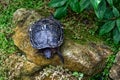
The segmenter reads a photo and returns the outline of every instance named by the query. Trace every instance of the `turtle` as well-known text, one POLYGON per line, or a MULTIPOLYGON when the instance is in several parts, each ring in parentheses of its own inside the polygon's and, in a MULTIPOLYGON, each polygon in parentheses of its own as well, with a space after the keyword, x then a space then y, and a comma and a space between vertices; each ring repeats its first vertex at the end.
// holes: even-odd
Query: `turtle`
POLYGON ((62 45, 64 37, 63 39, 63 27, 61 23, 56 19, 55 19, 53 15, 49 16, 50 17, 40 19, 32 24, 29 29, 30 42, 31 42, 32 47, 38 49, 38 51, 40 51, 45 58, 49 59, 53 57, 53 54, 57 53, 57 54, 62 62, 63 63, 64 63, 64 59, 62 53, 60 51, 60 46, 62 45))

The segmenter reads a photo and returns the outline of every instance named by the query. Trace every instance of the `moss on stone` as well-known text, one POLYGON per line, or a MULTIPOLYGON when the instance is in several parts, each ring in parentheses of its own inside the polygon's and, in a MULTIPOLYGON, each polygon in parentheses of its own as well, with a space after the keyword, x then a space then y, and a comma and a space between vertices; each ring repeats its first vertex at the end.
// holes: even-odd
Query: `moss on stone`
POLYGON ((64 37, 70 38, 72 40, 78 43, 82 44, 86 44, 90 42, 98 43, 102 42, 102 38, 101 40, 100 36, 96 35, 95 32, 96 31, 98 27, 96 26, 94 25, 96 24, 87 24, 87 25, 80 22, 81 21, 76 21, 79 23, 73 23, 74 19, 73 21, 67 21, 70 23, 64 23, 65 27, 64 32, 64 37))

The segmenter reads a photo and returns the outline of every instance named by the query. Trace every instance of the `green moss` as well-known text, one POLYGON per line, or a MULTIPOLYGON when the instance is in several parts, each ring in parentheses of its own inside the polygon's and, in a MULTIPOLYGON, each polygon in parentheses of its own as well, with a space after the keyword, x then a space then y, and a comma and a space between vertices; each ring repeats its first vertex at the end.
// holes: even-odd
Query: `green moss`
POLYGON ((64 36, 69 38, 78 43, 82 44, 86 44, 90 42, 95 42, 93 43, 102 42, 101 38, 99 37, 101 36, 96 35, 95 32, 97 30, 97 26, 93 25, 95 24, 90 24, 86 25, 78 21, 77 20, 78 24, 77 24, 73 22, 75 20, 73 20, 71 24, 71 22, 69 23, 65 23, 63 24, 67 26, 65 26, 66 28, 64 30, 64 36), (90 28, 85 28, 88 27, 93 27, 89 29, 90 28))
POLYGON ((16 10, 20 8, 37 9, 41 8, 41 6, 45 3, 40 0, 39 1, 37 0, 26 0, 28 1, 24 0, 7 0, 9 1, 5 0, 1 0, 3 1, 0 1, 0 46, 1 44, 0 48, 0 52, 1 51, 4 53, 14 53, 15 51, 15 47, 13 41, 11 37, 12 37, 12 32, 13 34, 12 28, 15 26, 12 24, 12 20, 13 14, 16 10))

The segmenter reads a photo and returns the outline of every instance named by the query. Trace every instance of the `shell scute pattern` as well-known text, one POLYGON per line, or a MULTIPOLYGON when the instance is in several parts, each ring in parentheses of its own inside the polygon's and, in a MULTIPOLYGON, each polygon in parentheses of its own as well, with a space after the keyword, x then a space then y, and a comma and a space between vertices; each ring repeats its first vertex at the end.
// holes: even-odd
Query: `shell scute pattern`
POLYGON ((30 39, 33 47, 39 49, 48 48, 46 47, 51 48, 59 47, 63 42, 63 30, 61 25, 60 22, 52 18, 44 18, 46 19, 41 19, 33 24, 30 28, 29 30, 30 34, 30 39))

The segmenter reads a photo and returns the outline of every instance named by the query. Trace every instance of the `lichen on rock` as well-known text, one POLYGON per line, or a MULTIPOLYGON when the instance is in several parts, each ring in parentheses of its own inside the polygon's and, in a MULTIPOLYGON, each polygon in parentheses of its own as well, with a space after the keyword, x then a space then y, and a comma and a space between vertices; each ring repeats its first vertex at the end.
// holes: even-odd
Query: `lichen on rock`
POLYGON ((28 61, 25 56, 26 55, 20 55, 22 56, 17 55, 18 53, 14 54, 8 55, 10 56, 6 58, 3 63, 2 66, 4 66, 4 69, 6 76, 7 74, 6 79, 7 80, 52 80, 56 79, 54 80, 66 79, 77 80, 77 77, 73 76, 71 71, 67 70, 69 69, 64 69, 63 67, 58 65, 59 66, 54 66, 50 65, 46 67, 45 66, 43 70, 40 70, 39 66, 37 66, 37 65, 33 63, 28 61))

